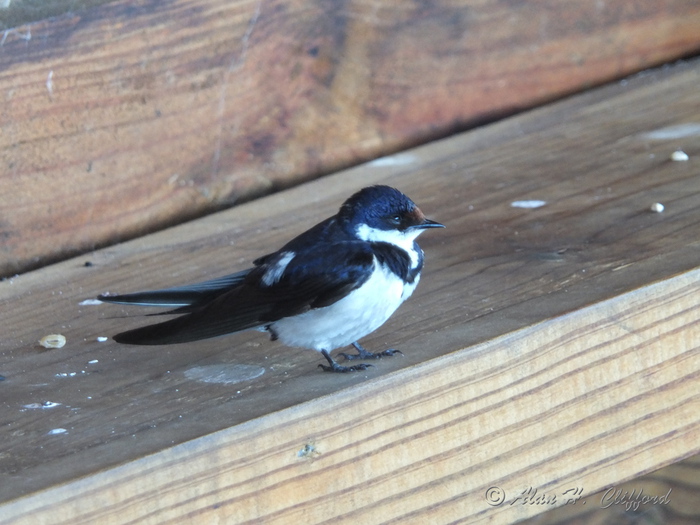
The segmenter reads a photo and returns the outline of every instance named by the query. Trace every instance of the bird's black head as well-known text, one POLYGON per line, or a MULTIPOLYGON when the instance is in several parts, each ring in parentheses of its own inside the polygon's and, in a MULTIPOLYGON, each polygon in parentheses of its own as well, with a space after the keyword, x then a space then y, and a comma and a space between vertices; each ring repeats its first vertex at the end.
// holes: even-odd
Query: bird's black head
POLYGON ((339 223, 360 239, 370 241, 379 241, 402 245, 410 241, 410 244, 425 228, 440 227, 445 227, 441 224, 427 219, 414 202, 398 190, 387 186, 378 185, 364 188, 349 198, 342 206, 338 214, 339 223))

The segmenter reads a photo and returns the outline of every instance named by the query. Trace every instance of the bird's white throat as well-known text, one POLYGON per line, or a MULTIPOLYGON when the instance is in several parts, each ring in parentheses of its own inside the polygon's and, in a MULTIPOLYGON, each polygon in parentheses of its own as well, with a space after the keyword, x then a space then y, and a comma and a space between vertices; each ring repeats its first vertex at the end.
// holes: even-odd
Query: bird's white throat
POLYGON ((422 229, 414 228, 410 228, 404 231, 394 229, 390 230, 384 230, 371 227, 363 223, 356 227, 355 232, 358 238, 363 241, 370 242, 382 242, 390 244, 404 250, 409 256, 411 260, 411 268, 415 268, 418 264, 419 260, 419 256, 414 247, 415 239, 422 233, 422 229))

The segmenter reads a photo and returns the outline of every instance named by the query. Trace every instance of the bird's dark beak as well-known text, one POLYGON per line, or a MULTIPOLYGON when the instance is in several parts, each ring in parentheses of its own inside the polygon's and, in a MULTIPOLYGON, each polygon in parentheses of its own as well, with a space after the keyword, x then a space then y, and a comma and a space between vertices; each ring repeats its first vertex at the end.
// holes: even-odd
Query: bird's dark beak
POLYGON ((426 219, 425 219, 423 223, 416 225, 412 227, 419 229, 436 228, 444 228, 446 227, 442 224, 432 220, 426 219))

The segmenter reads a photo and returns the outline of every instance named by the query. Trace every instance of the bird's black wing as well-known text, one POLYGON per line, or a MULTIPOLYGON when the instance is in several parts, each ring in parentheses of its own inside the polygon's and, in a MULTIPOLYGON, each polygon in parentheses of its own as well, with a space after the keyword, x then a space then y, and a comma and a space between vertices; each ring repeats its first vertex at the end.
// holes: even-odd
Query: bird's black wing
POLYGON ((346 232, 339 228, 335 215, 322 221, 305 231, 288 242, 281 248, 277 251, 258 258, 254 262, 255 267, 268 262, 282 252, 289 252, 302 253, 322 244, 330 244, 345 241, 353 241, 354 237, 349 236, 346 232))
MULTIPOLYGON (((220 295, 231 290, 243 282, 246 277, 253 269, 248 269, 233 274, 194 284, 166 289, 145 291, 128 294, 114 295, 99 295, 98 299, 108 303, 177 308, 157 315, 176 313, 186 313, 194 311, 199 307, 210 302, 220 295)), ((280 253, 289 251, 300 252, 306 252, 312 245, 331 242, 330 237, 342 235, 338 228, 334 217, 330 217, 291 240, 280 250, 258 258, 254 262, 254 266, 261 266, 274 260, 280 253)))
POLYGON ((374 258, 369 246, 360 242, 342 242, 323 246, 323 250, 312 249, 296 254, 276 279, 270 279, 269 271, 274 269, 287 252, 280 252, 248 273, 241 283, 188 314, 165 322, 140 328, 119 334, 114 339, 120 343, 148 345, 183 343, 209 338, 267 325, 282 318, 297 315, 309 310, 332 304, 363 284, 370 276, 374 268, 374 258))

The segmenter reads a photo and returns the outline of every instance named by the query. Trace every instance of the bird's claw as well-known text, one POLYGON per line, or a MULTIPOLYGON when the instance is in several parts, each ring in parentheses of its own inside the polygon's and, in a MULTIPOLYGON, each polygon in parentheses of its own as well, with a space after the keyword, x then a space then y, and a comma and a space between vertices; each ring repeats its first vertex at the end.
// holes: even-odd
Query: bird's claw
POLYGON ((339 353, 338 356, 342 356, 345 360, 366 359, 379 359, 386 356, 393 356, 397 354, 405 355, 400 350, 394 349, 388 349, 384 351, 380 352, 370 352, 360 346, 358 349, 358 353, 356 354, 339 353))
POLYGON ((334 362, 331 366, 321 364, 317 365, 323 370, 327 372, 347 373, 348 372, 364 371, 371 367, 375 366, 373 365, 364 363, 360 363, 356 365, 350 366, 343 366, 338 364, 334 362))

